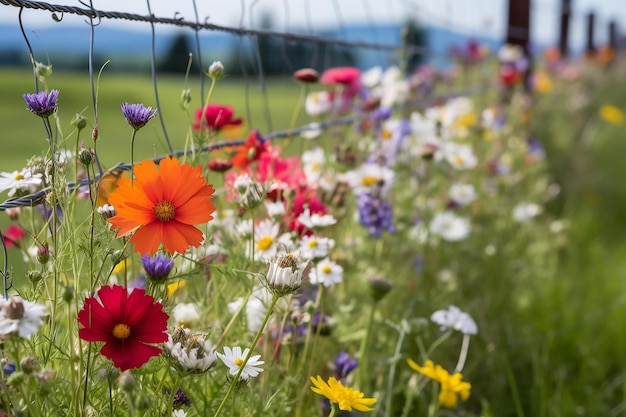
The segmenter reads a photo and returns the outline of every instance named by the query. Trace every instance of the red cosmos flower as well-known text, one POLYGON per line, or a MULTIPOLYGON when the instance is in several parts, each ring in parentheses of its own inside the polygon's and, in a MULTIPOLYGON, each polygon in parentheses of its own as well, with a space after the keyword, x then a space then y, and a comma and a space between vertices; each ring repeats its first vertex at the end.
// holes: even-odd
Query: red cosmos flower
POLYGON ((266 152, 270 150, 269 142, 263 139, 258 131, 259 130, 252 130, 249 135, 248 138, 243 145, 238 147, 236 154, 232 158, 233 167, 234 166, 241 169, 247 169, 251 162, 256 161, 266 152))
POLYGON ((135 288, 129 293, 124 287, 117 285, 101 287, 96 296, 85 299, 83 308, 78 314, 78 322, 84 327, 79 330, 79 338, 89 342, 106 342, 100 350, 101 354, 113 361, 114 366, 123 371, 128 369, 140 367, 152 357, 161 354, 161 349, 148 343, 160 343, 168 341, 167 328, 168 315, 164 312, 160 303, 155 303, 153 297, 145 294, 145 290, 135 288))
POLYGON ((325 71, 322 75, 320 81, 324 84, 340 84, 349 85, 359 81, 361 73, 359 69, 354 67, 338 67, 334 68, 331 68, 325 71))
POLYGON ((204 118, 203 115, 203 108, 197 109, 195 116, 195 121, 192 126, 193 130, 197 131, 203 128, 208 128, 214 131, 218 131, 225 127, 238 126, 242 124, 242 118, 233 119, 234 111, 232 107, 218 104, 207 104, 204 108, 204 118))

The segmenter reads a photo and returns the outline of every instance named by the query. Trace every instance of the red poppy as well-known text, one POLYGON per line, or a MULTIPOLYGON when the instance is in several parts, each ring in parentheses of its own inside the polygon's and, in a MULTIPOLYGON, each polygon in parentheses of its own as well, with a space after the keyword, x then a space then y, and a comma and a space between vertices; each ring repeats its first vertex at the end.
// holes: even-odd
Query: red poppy
POLYGON ((116 216, 108 219, 114 229, 119 229, 117 237, 132 235, 130 242, 134 244, 134 252, 154 254, 162 242, 164 250, 171 254, 175 252, 184 253, 191 246, 198 247, 204 239, 203 233, 193 225, 207 222, 213 219, 212 213, 216 210, 210 199, 215 190, 211 185, 207 185, 201 167, 192 167, 187 164, 181 164, 179 160, 168 156, 160 162, 158 171, 154 162, 145 160, 134 166, 135 179, 133 184, 127 178, 122 178, 117 189, 110 195, 109 200, 116 210, 116 216))
POLYGON ((195 121, 192 126, 196 132, 202 128, 208 128, 214 131, 218 131, 225 127, 242 125, 242 118, 233 119, 234 115, 233 107, 215 104, 207 104, 204 108, 200 108, 196 112, 195 117, 195 121), (204 109, 204 118, 203 115, 203 110, 204 109))
POLYGON ((269 151, 269 142, 262 138, 257 130, 252 130, 250 133, 248 138, 243 145, 238 147, 236 154, 232 158, 233 167, 234 166, 241 169, 245 169, 249 166, 251 162, 257 161, 265 152, 269 151))
POLYGON ((168 341, 167 328, 168 315, 164 312, 160 303, 155 303, 152 296, 145 294, 145 290, 136 288, 129 293, 124 287, 117 285, 101 287, 96 296, 85 299, 83 308, 78 314, 78 322, 84 327, 79 330, 79 338, 89 342, 106 342, 99 352, 104 356, 110 359, 116 367, 123 371, 133 368, 139 368, 153 356, 161 354, 161 349, 148 344, 164 342, 168 341))

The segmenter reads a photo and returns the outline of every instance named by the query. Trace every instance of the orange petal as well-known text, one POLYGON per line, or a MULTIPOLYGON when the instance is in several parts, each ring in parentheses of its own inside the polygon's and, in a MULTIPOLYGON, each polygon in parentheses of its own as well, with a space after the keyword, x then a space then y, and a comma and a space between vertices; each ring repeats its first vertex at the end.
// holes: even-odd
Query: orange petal
POLYGON ((163 244, 164 250, 171 254, 175 252, 181 253, 185 253, 190 246, 198 247, 202 242, 204 238, 202 232, 195 227, 190 225, 179 223, 175 221, 164 223, 163 244))
POLYGON ((184 204, 182 206, 176 207, 176 221, 187 224, 198 224, 205 223, 213 219, 212 214, 215 210, 210 197, 194 197, 184 204))
POLYGON ((163 231, 162 223, 157 221, 145 225, 136 231, 134 235, 131 237, 130 242, 134 244, 134 251, 143 255, 148 254, 153 255, 158 249, 163 239, 164 234, 163 231))

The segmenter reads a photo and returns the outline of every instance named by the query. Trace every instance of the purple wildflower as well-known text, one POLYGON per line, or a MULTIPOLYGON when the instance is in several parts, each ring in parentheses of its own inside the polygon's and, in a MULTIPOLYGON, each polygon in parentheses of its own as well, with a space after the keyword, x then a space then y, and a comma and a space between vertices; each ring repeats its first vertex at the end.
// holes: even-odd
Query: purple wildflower
POLYGON ((142 104, 131 104, 127 103, 122 103, 121 108, 122 112, 128 123, 133 129, 137 130, 146 125, 148 121, 152 119, 156 114, 157 110, 150 107, 147 107, 142 104))
POLYGON ((153 258, 148 255, 145 255, 141 257, 142 264, 146 272, 147 277, 151 280, 156 282, 160 282, 166 279, 169 275, 174 265, 173 260, 161 254, 158 254, 153 258))
POLYGON ((338 379, 342 380, 348 376, 358 365, 358 361, 351 358, 347 352, 340 352, 335 359, 335 375, 338 379))
POLYGON ((54 89, 48 94, 46 90, 33 94, 23 94, 22 96, 27 104, 27 109, 34 114, 40 117, 45 118, 54 113, 58 105, 58 97, 59 91, 54 89))
MULTIPOLYGON (((176 409, 181 409, 183 406, 190 407, 192 403, 190 398, 187 396, 183 390, 179 388, 176 392, 173 399, 173 408, 176 409)), ((168 396, 171 395, 171 390, 169 387, 166 391, 166 392, 168 396)))
POLYGON ((361 224, 366 227, 370 236, 376 237, 380 237, 383 232, 395 233, 395 228, 393 225, 393 218, 392 205, 388 202, 384 200, 379 196, 369 192, 364 192, 357 195, 357 204, 359 212, 359 216, 361 224))

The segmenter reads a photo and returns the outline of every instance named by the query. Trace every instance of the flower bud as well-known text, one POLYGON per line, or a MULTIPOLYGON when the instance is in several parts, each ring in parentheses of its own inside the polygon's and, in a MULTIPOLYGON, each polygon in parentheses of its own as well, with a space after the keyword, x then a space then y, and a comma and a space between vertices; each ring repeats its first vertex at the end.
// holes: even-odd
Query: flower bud
POLYGON ((315 69, 309 68, 306 68, 295 71, 293 75, 295 79, 304 83, 314 83, 318 82, 319 78, 319 73, 315 69))
POLYGON ((111 257, 111 258, 113 265, 117 265, 118 264, 127 258, 127 257, 126 253, 122 250, 116 250, 112 252, 111 257))
POLYGON ((79 131, 85 128, 87 124, 87 121, 86 117, 79 113, 76 113, 75 115, 70 122, 70 124, 78 129, 79 131))
POLYGON ((83 165, 88 166, 95 162, 95 155, 93 151, 90 149, 84 148, 79 151, 78 155, 78 159, 83 165))
POLYGON ((25 382, 26 378, 26 374, 25 373, 20 371, 17 371, 13 373, 7 378, 7 385, 11 386, 16 387, 20 385, 25 382))
POLYGON ((36 62, 35 66, 35 70, 38 77, 41 81, 52 74, 52 65, 45 65, 39 62, 36 62))
POLYGON ((14 208, 10 208, 6 209, 6 213, 9 217, 9 219, 13 221, 17 221, 19 219, 19 215, 21 211, 20 207, 16 207, 14 208))
POLYGON ((392 288, 393 285, 391 281, 381 277, 373 277, 368 280, 370 287, 370 295, 374 301, 379 301, 385 297, 389 292, 392 288))
POLYGON ((92 131, 92 138, 94 142, 97 141, 97 140, 99 136, 99 131, 97 126, 94 126, 93 130, 92 131))
POLYGON ((137 382, 134 376, 129 371, 125 371, 119 376, 118 381, 119 388, 128 393, 132 392, 137 386, 137 382))
POLYGON ((210 65, 208 73, 210 77, 216 80, 221 79, 224 74, 224 67, 221 61, 215 61, 210 65))
POLYGON ((192 98, 190 89, 185 89, 181 92, 180 103, 181 107, 184 109, 188 109, 192 98))
POLYGON ((47 263, 49 260, 50 256, 50 252, 49 248, 48 243, 44 243, 40 246, 38 246, 37 251, 36 258, 39 263, 43 265, 47 263))
POLYGON ((74 287, 71 285, 65 285, 63 289, 61 295, 62 299, 69 304, 73 299, 74 297, 74 287))
POLYGON ((116 213, 115 207, 107 203, 102 206, 101 206, 96 209, 97 213, 101 215, 105 220, 113 217, 117 214, 116 213))
POLYGON ((208 167, 211 171, 218 172, 224 172, 230 169, 233 165, 232 161, 224 159, 213 159, 208 162, 208 167))
POLYGON ((268 262, 269 268, 266 277, 267 284, 269 289, 281 295, 285 295, 293 292, 300 288, 304 274, 309 262, 300 263, 292 253, 288 253, 277 257, 268 262))
POLYGON ((40 271, 36 270, 30 270, 27 272, 27 276, 31 283, 35 284, 39 282, 43 277, 42 273, 40 271))
POLYGON ((240 206, 246 209, 251 209, 257 207, 263 200, 265 196, 265 190, 262 184, 254 181, 246 174, 242 174, 235 180, 234 185, 237 194, 236 201, 240 206))
POLYGON ((31 356, 28 356, 21 359, 20 364, 21 370, 26 374, 30 374, 39 369, 40 365, 40 364, 37 359, 31 356))

